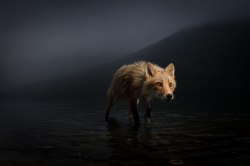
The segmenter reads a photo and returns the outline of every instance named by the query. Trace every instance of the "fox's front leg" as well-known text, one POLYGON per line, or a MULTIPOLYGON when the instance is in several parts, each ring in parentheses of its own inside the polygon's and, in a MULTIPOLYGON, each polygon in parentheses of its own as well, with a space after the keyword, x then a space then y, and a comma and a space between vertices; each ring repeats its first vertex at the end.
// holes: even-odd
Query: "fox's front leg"
POLYGON ((150 97, 143 97, 143 99, 145 103, 146 108, 145 119, 145 123, 150 124, 151 124, 150 115, 151 117, 151 101, 150 97))
MULTIPOLYGON (((130 109, 129 114, 129 118, 132 119, 133 119, 133 114, 131 108, 130 109)), ((137 101, 137 107, 138 109, 139 100, 138 98, 137 101)))
POLYGON ((130 113, 130 118, 133 118, 134 122, 135 126, 136 125, 140 124, 139 115, 138 116, 137 106, 139 102, 139 99, 131 99, 129 100, 130 106, 130 111, 129 115, 130 113))

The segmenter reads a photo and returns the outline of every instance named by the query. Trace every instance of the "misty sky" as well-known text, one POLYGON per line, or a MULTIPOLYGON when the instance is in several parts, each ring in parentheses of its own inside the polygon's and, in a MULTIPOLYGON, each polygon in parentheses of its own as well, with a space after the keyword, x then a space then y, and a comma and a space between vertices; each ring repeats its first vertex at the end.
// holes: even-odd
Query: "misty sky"
MULTIPOLYGON (((135 52, 168 36, 179 30, 189 27, 205 24, 223 22, 235 20, 246 19, 250 17, 250 0, 210 0, 206 1, 196 0, 165 0, 159 1, 155 0, 125 1, 116 0, 112 1, 108 1, 56 0, 2 0, 0 3, 0 71, 0 85, 3 90, 8 84, 23 83, 31 81, 34 76, 34 72, 38 71, 42 72, 46 67, 47 61, 63 58, 95 56, 123 56, 135 52), (29 73, 33 70, 33 74, 29 73)), ((39 73, 36 77, 39 78, 39 73)))

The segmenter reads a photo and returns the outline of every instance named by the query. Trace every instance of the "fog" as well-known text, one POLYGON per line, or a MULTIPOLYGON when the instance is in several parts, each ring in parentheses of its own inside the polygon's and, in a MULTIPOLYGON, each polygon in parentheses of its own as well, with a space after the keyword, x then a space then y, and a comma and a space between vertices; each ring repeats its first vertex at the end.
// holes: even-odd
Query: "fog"
POLYGON ((200 1, 196 0, 188 1, 95 1, 88 2, 82 1, 57 1, 53 0, 47 1, 43 0, 33 1, 24 0, 24 1, 5 0, 0 2, 0 52, 1 56, 0 61, 0 90, 39 80, 50 79, 72 75, 87 68, 94 67, 137 51, 166 37, 182 29, 205 24, 226 22, 230 21, 246 19, 250 17, 250 0, 219 0, 200 1))

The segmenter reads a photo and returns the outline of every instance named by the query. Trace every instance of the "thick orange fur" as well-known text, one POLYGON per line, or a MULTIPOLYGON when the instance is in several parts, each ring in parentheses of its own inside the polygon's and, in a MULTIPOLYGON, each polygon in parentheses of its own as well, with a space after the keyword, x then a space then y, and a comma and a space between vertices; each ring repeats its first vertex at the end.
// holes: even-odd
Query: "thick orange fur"
POLYGON ((151 110, 150 106, 147 106, 151 98, 156 97, 162 100, 167 101, 172 100, 173 96, 173 92, 176 87, 176 84, 174 72, 175 71, 174 66, 171 62, 165 69, 158 66, 149 62, 140 61, 132 64, 122 66, 114 75, 110 88, 108 90, 108 98, 109 102, 108 106, 106 110, 106 119, 108 119, 109 113, 110 108, 117 103, 120 99, 124 99, 130 101, 130 114, 134 119, 137 118, 136 121, 139 120, 137 110, 137 105, 139 101, 139 97, 144 99, 147 109, 149 108, 151 110))

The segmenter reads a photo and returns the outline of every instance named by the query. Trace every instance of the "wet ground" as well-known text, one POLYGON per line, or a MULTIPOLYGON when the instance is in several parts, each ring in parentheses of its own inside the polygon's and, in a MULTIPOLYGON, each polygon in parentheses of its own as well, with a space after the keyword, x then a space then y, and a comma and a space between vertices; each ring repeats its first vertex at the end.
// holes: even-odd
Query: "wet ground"
POLYGON ((51 102, 29 102, 5 102, 0 105, 0 166, 25 165, 35 166, 62 165, 109 165, 113 166, 134 165, 183 165, 214 166, 219 165, 246 166, 250 165, 250 113, 240 112, 228 113, 224 111, 180 110, 152 109, 152 120, 153 124, 147 126, 143 122, 144 109, 140 109, 139 113, 142 124, 137 128, 130 123, 127 108, 118 106, 110 111, 110 122, 104 121, 105 107, 104 103, 97 103, 51 102), (103 109, 99 106, 103 105, 103 109))

